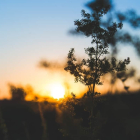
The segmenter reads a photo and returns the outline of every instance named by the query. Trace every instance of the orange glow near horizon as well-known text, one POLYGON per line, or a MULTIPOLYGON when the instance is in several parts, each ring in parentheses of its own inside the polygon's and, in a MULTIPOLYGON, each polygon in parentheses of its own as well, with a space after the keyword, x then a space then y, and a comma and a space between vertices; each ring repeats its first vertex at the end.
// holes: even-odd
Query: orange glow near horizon
MULTIPOLYGON (((59 99, 67 97, 71 97, 71 93, 74 93, 78 99, 79 98, 81 97, 87 92, 88 88, 88 87, 83 84, 79 82, 78 83, 74 82, 74 76, 71 75, 60 68, 56 69, 55 68, 53 69, 47 69, 47 75, 46 77, 46 72, 40 74, 34 80, 30 79, 24 79, 22 83, 23 84, 17 84, 17 80, 16 80, 13 82, 16 88, 20 87, 23 88, 26 93, 27 93, 26 100, 34 100, 36 96, 40 100, 54 100, 54 99, 58 101, 59 99), (27 81, 31 84, 26 85, 26 82, 27 81)), ((121 80, 119 78, 114 85, 111 85, 110 82, 110 75, 105 75, 107 76, 100 80, 104 82, 102 86, 100 86, 96 85, 95 90, 96 91, 101 93, 101 95, 111 92, 113 94, 117 92, 126 92, 124 88, 124 86, 121 80)), ((135 90, 138 89, 139 89, 139 85, 134 83, 136 82, 131 79, 128 79, 125 83, 126 86, 130 86, 129 90, 130 92, 135 90)), ((11 97, 11 95, 9 91, 7 90, 10 90, 8 86, 6 93, 3 93, 0 88, 0 99, 4 99, 5 98, 10 99, 11 97), (4 97, 5 94, 7 93, 7 98, 6 96, 4 97)), ((24 75, 23 75, 24 77, 26 76, 24 75)))

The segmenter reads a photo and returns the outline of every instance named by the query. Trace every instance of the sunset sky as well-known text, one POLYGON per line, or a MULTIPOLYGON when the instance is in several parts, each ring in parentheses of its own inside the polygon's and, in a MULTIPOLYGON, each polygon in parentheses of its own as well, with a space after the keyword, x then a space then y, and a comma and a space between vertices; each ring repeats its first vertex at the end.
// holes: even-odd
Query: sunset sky
MULTIPOLYGON (((11 83, 15 85, 23 85, 21 86, 31 85, 37 93, 45 94, 47 88, 50 83, 58 83, 65 84, 69 81, 71 91, 79 92, 79 88, 82 92, 85 87, 79 84, 76 89, 74 89, 75 85, 72 76, 62 71, 63 65, 66 61, 67 54, 70 48, 76 48, 76 54, 81 58, 84 54, 84 48, 91 46, 91 40, 83 36, 75 36, 68 34, 69 30, 74 29, 74 20, 81 18, 81 10, 84 9, 89 12, 85 4, 90 1, 86 0, 34 0, 0 0, 0 58, 0 98, 9 97, 8 88, 8 83, 11 83), (59 68, 55 67, 48 70, 39 67, 39 62, 42 60, 46 60, 50 62, 57 63, 61 65, 59 68)), ((125 11, 128 9, 132 9, 136 10, 137 14, 140 15, 140 8, 139 10, 140 2, 137 0, 114 0, 114 4, 116 5, 116 10, 125 11)), ((133 48, 129 47, 129 50, 122 47, 119 57, 122 59, 129 57, 131 58, 131 64, 129 65, 136 66, 140 70, 138 65, 140 60, 135 53, 133 48)), ((138 34, 138 30, 134 32, 138 34)), ((129 29, 127 26, 125 28, 129 29)))

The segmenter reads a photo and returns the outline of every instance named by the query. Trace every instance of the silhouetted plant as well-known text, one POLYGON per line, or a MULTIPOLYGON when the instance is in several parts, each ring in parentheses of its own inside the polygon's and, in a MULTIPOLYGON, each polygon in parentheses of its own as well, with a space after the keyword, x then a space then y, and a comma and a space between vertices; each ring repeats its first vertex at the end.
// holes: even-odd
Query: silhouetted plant
POLYGON ((22 87, 16 87, 12 85, 10 85, 10 93, 12 97, 11 96, 12 100, 21 101, 25 100, 25 97, 27 93, 26 93, 22 87))
POLYGON ((1 108, 0 111, 0 131, 2 131, 3 137, 4 138, 0 137, 4 140, 8 140, 8 132, 6 124, 4 119, 3 118, 1 108))
POLYGON ((42 112, 42 107, 40 102, 38 102, 38 106, 41 119, 42 122, 43 132, 42 140, 47 140, 48 138, 47 127, 47 123, 44 117, 43 110, 42 112))
POLYGON ((135 76, 136 71, 133 67, 131 68, 130 68, 128 72, 124 71, 117 73, 117 78, 119 78, 122 82, 125 90, 129 93, 129 89, 130 87, 125 85, 125 81, 129 78, 131 78, 135 76))
POLYGON ((59 130, 63 135, 64 138, 70 140, 80 140, 80 139, 82 140, 82 137, 84 133, 84 131, 81 125, 80 125, 82 121, 82 119, 80 118, 76 118, 75 115, 76 115, 75 112, 75 104, 77 101, 77 100, 74 94, 72 92, 72 99, 71 97, 67 97, 60 103, 58 107, 59 107, 59 110, 61 110, 61 114, 59 111, 57 121, 58 121, 60 125, 61 125, 59 130))
POLYGON ((138 78, 139 88, 139 92, 140 90, 140 78, 138 78))
MULTIPOLYGON (((117 9, 115 3, 114 5, 114 0, 92 0, 88 2, 87 3, 86 5, 89 10, 94 11, 94 7, 97 6, 102 9, 104 7, 108 5, 110 5, 109 14, 107 14, 105 18, 101 21, 101 25, 104 27, 108 27, 107 26, 112 24, 113 19, 120 22, 120 21, 127 24, 129 27, 129 28, 133 30, 133 29, 136 30, 140 28, 140 16, 137 12, 136 9, 125 9, 125 7, 123 11, 120 11, 120 9, 117 9)), ((133 34, 132 34, 131 30, 127 30, 123 29, 125 30, 118 31, 112 39, 110 44, 112 51, 113 55, 117 55, 119 53, 118 46, 118 45, 123 44, 120 46, 126 46, 131 44, 131 48, 132 46, 136 51, 136 55, 140 56, 140 40, 139 35, 133 34)))
POLYGON ((91 37, 91 44, 93 44, 93 46, 85 49, 85 53, 88 55, 88 59, 83 59, 81 62, 77 61, 77 60, 74 54, 74 48, 71 49, 68 54, 68 59, 66 67, 64 69, 72 74, 75 78, 75 82, 79 82, 78 81, 82 83, 86 86, 88 86, 88 91, 85 95, 85 97, 88 97, 91 103, 90 106, 90 112, 91 114, 90 119, 90 123, 91 135, 93 132, 93 106, 94 96, 98 95, 101 93, 95 91, 95 86, 98 85, 102 85, 101 76, 105 75, 107 73, 111 73, 115 74, 118 72, 127 70, 126 69, 126 65, 130 64, 130 59, 128 58, 123 61, 119 61, 114 57, 110 58, 112 59, 107 58, 107 54, 109 54, 109 45, 111 42, 111 40, 117 31, 117 29, 121 29, 123 25, 122 23, 112 23, 112 25, 107 27, 108 28, 103 28, 100 24, 101 17, 107 13, 110 7, 108 6, 101 8, 95 6, 92 14, 86 13, 83 9, 82 12, 82 17, 84 17, 80 20, 77 20, 74 22, 77 27, 76 26, 76 31, 78 32, 82 32, 85 36, 90 37, 91 37))

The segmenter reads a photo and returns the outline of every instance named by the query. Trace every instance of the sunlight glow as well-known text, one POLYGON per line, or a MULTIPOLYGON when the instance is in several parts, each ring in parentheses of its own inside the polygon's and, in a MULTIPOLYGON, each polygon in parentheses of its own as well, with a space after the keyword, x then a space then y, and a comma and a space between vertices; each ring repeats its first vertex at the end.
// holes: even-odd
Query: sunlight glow
POLYGON ((64 87, 60 84, 52 84, 50 88, 51 94, 52 97, 56 99, 63 98, 64 98, 65 91, 64 87))

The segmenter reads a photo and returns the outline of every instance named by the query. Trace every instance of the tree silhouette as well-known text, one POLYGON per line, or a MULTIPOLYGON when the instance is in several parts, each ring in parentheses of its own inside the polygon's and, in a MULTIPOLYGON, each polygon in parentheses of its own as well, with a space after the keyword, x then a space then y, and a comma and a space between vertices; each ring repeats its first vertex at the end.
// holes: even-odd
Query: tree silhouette
POLYGON ((95 91, 95 86, 98 85, 102 85, 101 76, 102 76, 107 73, 110 73, 115 74, 118 72, 125 71, 126 69, 126 64, 127 66, 130 62, 129 56, 126 60, 121 61, 117 61, 116 57, 111 57, 111 59, 107 58, 107 56, 109 53, 108 49, 113 37, 117 31, 117 29, 121 29, 123 25, 122 23, 117 23, 113 22, 111 26, 106 27, 106 28, 101 25, 101 17, 103 17, 103 15, 107 14, 111 6, 99 7, 95 5, 94 9, 92 14, 86 13, 83 9, 82 12, 81 11, 83 19, 79 20, 77 20, 74 22, 77 27, 76 26, 76 31, 79 32, 83 33, 86 37, 91 37, 91 44, 93 44, 93 46, 91 47, 85 48, 85 52, 88 56, 88 58, 87 59, 83 59, 81 62, 77 61, 77 60, 74 54, 74 48, 71 49, 68 54, 67 58, 68 58, 66 67, 64 69, 72 74, 75 78, 75 82, 79 82, 78 81, 82 83, 86 86, 88 86, 88 92, 84 95, 90 99, 91 99, 90 114, 91 114, 90 118, 91 122, 90 123, 91 133, 92 135, 93 129, 93 103, 94 99, 93 97, 101 93, 99 93, 95 91))
POLYGON ((106 28, 101 27, 100 22, 102 16, 106 14, 109 9, 109 6, 105 6, 107 7, 101 9, 95 6, 94 13, 91 14, 87 13, 83 10, 82 9, 82 13, 83 19, 74 21, 76 26, 77 26, 76 30, 77 32, 81 32, 85 34, 85 36, 89 37, 89 35, 92 39, 91 43, 95 45, 92 46, 85 49, 85 53, 88 55, 88 59, 84 59, 80 62, 78 62, 74 54, 74 48, 71 49, 68 54, 68 59, 66 67, 64 68, 65 70, 70 72, 71 74, 75 76, 75 82, 79 81, 85 85, 88 86, 89 91, 88 91, 91 97, 99 93, 95 92, 95 85, 102 85, 102 82, 100 81, 100 77, 109 72, 114 73, 127 70, 126 69, 126 65, 130 63, 130 59, 128 58, 123 61, 117 61, 115 57, 113 57, 109 60, 105 54, 109 54, 108 50, 111 39, 119 28, 121 29, 122 27, 122 23, 118 23, 118 24, 114 22, 113 24, 105 29, 106 28))
MULTIPOLYGON (((119 9, 117 10, 115 3, 114 5, 114 0, 92 0, 89 2, 87 2, 86 7, 90 9, 92 11, 94 11, 94 7, 97 6, 100 8, 102 8, 108 5, 110 5, 109 14, 107 14, 105 19, 101 21, 101 23, 103 27, 108 27, 106 26, 111 25, 113 19, 117 20, 118 22, 122 21, 120 22, 126 23, 129 27, 130 28, 134 31, 140 29, 140 16, 136 11, 136 9, 126 9, 126 11, 120 11, 119 9)), ((112 50, 113 55, 117 55, 118 51, 119 53, 118 47, 118 43, 124 45, 125 48, 126 44, 130 45, 136 50, 136 54, 140 57, 140 40, 139 35, 135 34, 134 36, 131 32, 131 31, 123 29, 123 30, 117 32, 114 36, 111 41, 110 46, 112 50)))

